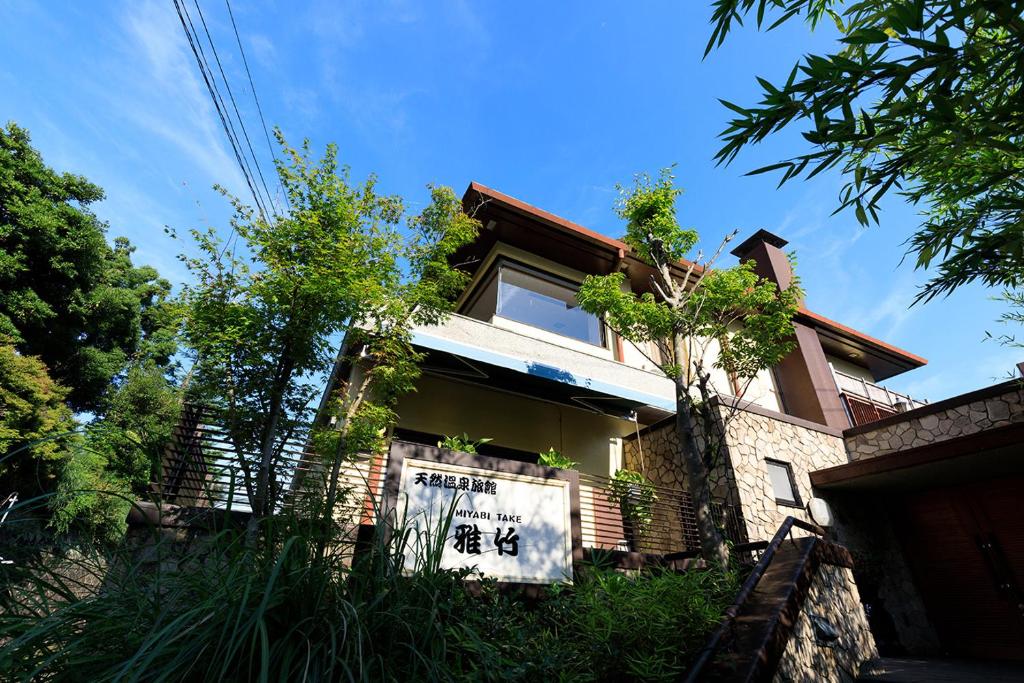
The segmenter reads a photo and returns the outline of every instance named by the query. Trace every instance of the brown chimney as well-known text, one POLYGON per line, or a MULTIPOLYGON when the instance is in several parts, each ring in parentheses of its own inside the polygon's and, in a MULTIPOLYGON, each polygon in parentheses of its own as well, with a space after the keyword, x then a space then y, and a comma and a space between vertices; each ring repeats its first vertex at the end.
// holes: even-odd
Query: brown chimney
POLYGON ((730 252, 742 261, 753 260, 756 264, 754 270, 761 277, 774 282, 779 285, 779 289, 786 289, 793 283, 794 275, 789 260, 783 248, 789 243, 780 237, 761 228, 730 252))
MULTIPOLYGON (((816 330, 794 320, 794 336, 797 346, 775 369, 775 377, 786 413, 832 427, 840 430, 850 426, 816 330)), ((784 248, 788 242, 762 228, 730 252, 742 261, 753 260, 755 264, 754 270, 760 277, 775 282, 783 291, 793 283, 794 274, 784 248)))

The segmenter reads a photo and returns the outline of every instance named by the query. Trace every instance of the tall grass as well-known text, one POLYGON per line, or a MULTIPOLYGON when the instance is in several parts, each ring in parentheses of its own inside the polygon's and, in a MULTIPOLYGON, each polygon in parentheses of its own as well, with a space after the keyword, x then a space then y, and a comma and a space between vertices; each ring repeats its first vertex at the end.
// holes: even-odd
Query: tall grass
MULTIPOLYGON (((264 521, 257 544, 242 530, 229 529, 184 543, 174 537, 124 546, 112 552, 53 556, 46 554, 0 569, 0 677, 16 680, 121 681, 296 681, 577 680, 672 679, 680 674, 736 589, 731 576, 704 572, 625 575, 599 567, 584 568, 573 587, 554 587, 538 599, 526 600, 504 593, 490 580, 467 584, 471 572, 442 569, 439 562, 446 533, 421 548, 412 529, 402 524, 380 525, 372 541, 353 559, 350 543, 333 543, 323 552, 322 532, 305 518, 283 516, 264 521), (412 553, 417 570, 409 575, 404 569, 406 556, 412 553)), ((451 512, 436 523, 446 532, 451 512)))

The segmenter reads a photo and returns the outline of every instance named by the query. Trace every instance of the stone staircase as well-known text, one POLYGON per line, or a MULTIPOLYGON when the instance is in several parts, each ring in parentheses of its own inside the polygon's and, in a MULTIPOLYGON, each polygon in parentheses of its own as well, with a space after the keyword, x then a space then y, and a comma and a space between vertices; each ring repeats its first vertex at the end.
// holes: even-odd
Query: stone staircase
POLYGON ((719 630, 712 636, 690 674, 687 681, 854 681, 860 663, 875 656, 874 646, 852 577, 852 559, 847 550, 816 535, 792 538, 792 526, 817 528, 789 517, 767 549, 734 603, 727 611, 719 630))

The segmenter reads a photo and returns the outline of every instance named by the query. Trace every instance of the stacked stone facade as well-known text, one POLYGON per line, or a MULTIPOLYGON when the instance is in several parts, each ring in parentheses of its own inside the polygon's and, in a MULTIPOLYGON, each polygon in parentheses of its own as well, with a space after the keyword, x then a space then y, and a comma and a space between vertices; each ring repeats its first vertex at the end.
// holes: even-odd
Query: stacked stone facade
POLYGON ((879 647, 886 647, 895 652, 903 650, 919 655, 936 655, 941 653, 937 634, 933 628, 889 517, 886 497, 875 493, 860 491, 843 492, 831 491, 827 497, 835 518, 835 524, 831 531, 832 540, 847 548, 854 561, 854 572, 861 597, 870 607, 876 627, 875 637, 879 647))
POLYGON ((856 679, 862 663, 878 656, 851 570, 840 566, 822 564, 812 580, 807 597, 797 618, 773 679, 777 683, 793 683, 809 681, 824 683, 839 683, 856 679), (817 641, 811 617, 823 619, 838 631, 838 638, 834 643, 822 644, 817 641))
POLYGON ((1024 422, 1024 393, 1019 382, 1014 382, 998 395, 965 402, 952 399, 914 410, 902 416, 881 420, 874 429, 870 423, 863 428, 849 430, 851 434, 846 441, 846 447, 851 461, 858 461, 985 431, 1008 425, 1024 422))
POLYGON ((812 494, 809 472, 848 463, 841 435, 835 430, 780 414, 772 414, 767 411, 740 409, 726 426, 726 442, 730 472, 725 473, 733 478, 736 498, 742 510, 750 540, 770 540, 788 515, 812 522, 806 508, 812 494), (799 507, 777 502, 770 480, 766 458, 790 464, 800 501, 799 507))
MULTIPOLYGON (((719 405, 719 419, 725 423, 726 446, 723 460, 710 475, 712 494, 716 502, 740 507, 748 540, 770 540, 788 515, 811 521, 805 507, 812 495, 809 472, 846 463, 847 459, 840 432, 823 426, 753 406, 739 409, 726 421, 728 407, 719 405), (777 502, 769 479, 766 458, 788 463, 792 469, 801 504, 794 507, 777 502)), ((624 445, 624 460, 626 468, 643 471, 656 485, 686 490, 682 465, 679 459, 680 448, 673 419, 641 433, 640 439, 627 440, 624 445)))
MULTIPOLYGON (((743 406, 725 422, 727 406, 718 405, 720 425, 725 423, 725 453, 710 477, 715 502, 738 506, 748 540, 770 540, 788 515, 812 522, 806 506, 814 495, 809 473, 1024 423, 1024 383, 1010 382, 926 406, 843 432, 754 406, 743 406), (799 498, 797 506, 777 501, 768 470, 768 459, 788 463, 799 498)), ((844 608, 858 622, 842 637, 860 640, 864 647, 873 647, 861 634, 868 633, 859 604, 862 597, 872 608, 872 626, 878 629, 879 647, 922 655, 940 653, 941 647, 889 517, 888 493, 868 490, 845 491, 832 489, 818 494, 827 499, 834 515, 829 537, 851 550, 862 595, 858 595, 851 576, 822 576, 821 598, 830 593, 839 601, 831 607, 841 616, 844 608), (843 594, 849 585, 854 593, 843 594)), ((639 438, 624 443, 624 466, 646 473, 658 486, 686 490, 674 420, 668 420, 643 432, 639 438)), ((814 644, 807 616, 802 614, 775 680, 804 680, 808 671, 822 676, 821 680, 840 680, 855 667, 840 654, 814 644)))
POLYGON ((639 438, 628 438, 623 441, 623 464, 626 469, 641 472, 657 486, 681 490, 688 490, 683 475, 683 467, 679 458, 680 446, 675 427, 675 418, 672 417, 641 432, 639 438))

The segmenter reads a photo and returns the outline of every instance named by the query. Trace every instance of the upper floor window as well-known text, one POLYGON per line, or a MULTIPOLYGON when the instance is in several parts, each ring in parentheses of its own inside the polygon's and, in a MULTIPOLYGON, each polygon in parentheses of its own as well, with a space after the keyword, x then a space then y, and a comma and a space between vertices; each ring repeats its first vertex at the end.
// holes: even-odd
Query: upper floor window
POLYGON ((604 346, 604 335, 603 326, 599 318, 581 309, 576 299, 577 285, 562 279, 503 259, 481 286, 479 297, 470 305, 470 314, 474 317, 485 318, 481 314, 490 309, 498 316, 599 346, 604 346))

